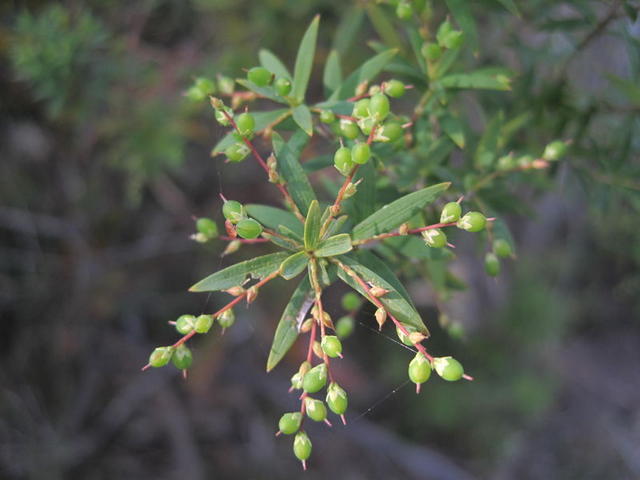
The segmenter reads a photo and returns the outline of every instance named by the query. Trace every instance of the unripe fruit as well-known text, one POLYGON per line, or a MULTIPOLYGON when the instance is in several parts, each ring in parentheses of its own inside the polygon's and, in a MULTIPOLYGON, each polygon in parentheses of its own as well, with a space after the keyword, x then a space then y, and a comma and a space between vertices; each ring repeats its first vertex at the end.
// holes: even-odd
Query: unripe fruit
POLYGON ((322 338, 321 343, 321 347, 324 353, 329 357, 333 358, 341 356, 342 349, 342 345, 339 339, 335 336, 327 335, 322 338))
POLYGON ((361 304, 360 299, 358 295, 352 292, 348 292, 343 296, 341 300, 341 304, 344 310, 349 311, 353 311, 359 308, 361 304))
POLYGON ((352 115, 357 118, 364 118, 369 116, 370 112, 370 99, 366 98, 359 100, 355 103, 353 108, 352 115))
POLYGON ((354 329, 354 321, 352 317, 348 316, 344 316, 339 319, 338 320, 335 325, 335 329, 337 336, 341 339, 346 338, 352 334, 354 329))
POLYGON ((328 110, 322 110, 319 117, 321 122, 328 124, 332 123, 336 120, 336 116, 335 115, 332 111, 328 110))
POLYGON ((174 351, 173 347, 156 347, 149 357, 149 365, 156 368, 165 366, 171 359, 174 351))
POLYGON ((477 232, 481 231, 485 228, 486 224, 486 217, 482 213, 473 211, 466 214, 457 222, 457 226, 460 228, 470 232, 477 232))
POLYGON ((341 415, 345 413, 348 406, 348 398, 345 390, 340 387, 337 383, 333 382, 329 386, 327 390, 326 401, 328 406, 331 411, 337 415, 341 415))
POLYGON ((445 357, 434 358, 434 368, 440 377, 441 376, 444 380, 451 381, 456 381, 463 377, 464 371, 462 366, 457 360, 450 356, 445 357))
POLYGON ((230 96, 234 91, 235 86, 235 82, 232 78, 222 75, 218 75, 217 78, 220 92, 224 95, 230 96))
POLYGON ((212 326, 214 320, 212 315, 199 315, 196 320, 194 330, 200 334, 204 334, 208 332, 212 326))
POLYGON ((326 364, 322 363, 312 368, 304 375, 303 382, 303 388, 305 392, 311 393, 315 393, 321 390, 325 386, 327 378, 327 369, 326 364))
POLYGON ((262 225, 254 219, 246 218, 239 221, 236 228, 237 232, 239 236, 245 239, 253 239, 258 237, 262 233, 263 229, 262 225))
POLYGON ((228 309, 221 313, 217 318, 218 322, 222 328, 228 328, 232 326, 235 322, 235 314, 233 309, 228 309))
POLYGON ((422 353, 418 352, 414 358, 410 361, 408 368, 408 375, 411 381, 416 384, 421 384, 427 381, 431 374, 431 366, 429 362, 422 353))
POLYGON ((381 121, 385 119, 389 113, 390 109, 390 105, 388 97, 384 93, 380 93, 372 96, 370 102, 369 109, 372 115, 376 120, 381 121))
POLYGON ((403 20, 407 20, 411 18, 413 14, 413 10, 412 6, 409 2, 405 0, 401 0, 398 4, 396 8, 396 14, 399 19, 403 20))
POLYGON ((405 92, 405 87, 404 83, 395 79, 393 79, 386 82, 384 90, 386 94, 393 98, 397 98, 403 96, 405 92))
POLYGON ((484 265, 486 273, 491 276, 497 276, 500 272, 500 262, 497 256, 493 252, 488 252, 485 256, 484 265))
POLYGON ((292 389, 298 390, 302 389, 302 386, 303 376, 300 372, 296 372, 291 378, 290 380, 292 389))
POLYGON ((295 437, 293 445, 293 450, 296 457, 301 461, 305 461, 310 457, 312 449, 312 444, 309 438, 305 432, 298 432, 295 437))
POLYGON ((387 123, 383 126, 381 135, 386 138, 385 142, 394 142, 401 138, 404 134, 404 130, 401 125, 397 122, 392 121, 387 123))
POLYGON ((191 332, 194 328, 196 321, 196 317, 192 315, 181 315, 176 321, 176 326, 175 324, 176 329, 180 334, 185 335, 191 332))
POLYGON ((545 149, 543 155, 543 159, 549 161, 556 161, 563 157, 566 153, 568 149, 568 145, 564 142, 559 140, 557 140, 548 144, 545 149))
POLYGON ((495 254, 499 257, 505 258, 512 256, 513 252, 510 243, 504 239, 498 237, 493 243, 493 250, 495 254))
POLYGON ((240 134, 245 137, 249 137, 253 134, 255 127, 255 121, 254 116, 247 112, 244 112, 237 117, 236 122, 237 127, 240 134))
POLYGON ((450 49, 455 49, 459 48, 462 44, 464 40, 464 36, 462 31, 452 31, 445 36, 440 44, 445 48, 450 49))
POLYGON ((447 243, 447 239, 446 235, 442 230, 438 229, 432 229, 421 232, 427 246, 435 248, 440 248, 444 247, 447 243))
POLYGON ((351 154, 352 158, 352 161, 358 164, 366 164, 370 157, 370 148, 368 144, 364 143, 356 143, 352 148, 351 154))
POLYGON ((243 161, 247 156, 250 152, 250 148, 243 143, 238 142, 231 145, 225 149, 225 154, 230 162, 237 163, 243 161))
POLYGON ((291 82, 289 79, 282 77, 278 77, 274 83, 274 87, 278 95, 283 96, 283 97, 289 94, 291 90, 292 86, 291 82))
POLYGON ((315 421, 320 422, 324 421, 327 416, 327 409, 322 401, 309 397, 305 397, 305 406, 306 412, 308 417, 315 421))
POLYGON ((504 171, 515 169, 517 165, 512 153, 499 158, 496 166, 497 170, 504 171))
POLYGON ((179 369, 184 370, 188 369, 192 364, 193 359, 192 354, 189 348, 183 344, 177 347, 172 357, 172 361, 175 367, 179 369))
MULTIPOLYGON (((401 342, 408 346, 413 346, 414 344, 411 340, 409 336, 410 335, 405 335, 400 328, 396 327, 396 333, 398 337, 401 342)), ((411 325, 403 324, 405 328, 409 333, 410 334, 418 331, 417 330, 417 329, 411 325)))
POLYGON ((341 119, 340 124, 340 131, 343 136, 349 139, 356 139, 359 135, 359 129, 355 122, 351 120, 347 119, 341 119))
POLYGON ((272 73, 264 67, 257 66, 250 69, 247 73, 247 79, 253 83, 258 86, 267 86, 271 81, 272 77, 272 73))
POLYGON ((425 43, 421 49, 421 53, 425 59, 429 62, 435 62, 441 57, 442 53, 442 48, 438 44, 434 43, 425 43))
POLYGON ((459 203, 455 202, 448 202, 443 208, 441 213, 440 222, 445 223, 457 222, 460 218, 461 214, 461 207, 459 203))
POLYGON ((334 164, 336 169, 345 176, 349 174, 353 167, 352 155, 350 149, 346 147, 340 147, 336 152, 334 156, 334 164))
POLYGON ((228 200, 224 202, 222 210, 223 216, 233 224, 237 224, 245 215, 245 211, 243 206, 240 202, 232 200, 228 200))
POLYGON ((225 112, 228 114, 226 115, 224 114, 222 110, 218 109, 215 110, 215 117, 217 122, 221 125, 226 127, 227 126, 232 125, 230 121, 227 117, 227 115, 232 118, 233 118, 234 114, 232 110, 231 109, 227 107, 223 107, 225 112))
POLYGON ((186 93, 186 95, 190 100, 197 101, 201 101, 205 99, 208 95, 215 94, 216 86, 214 81, 204 77, 199 77, 195 79, 194 84, 190 87, 186 93))
POLYGON ((302 414, 299 412, 292 412, 290 413, 286 413, 280 418, 279 423, 279 431, 284 434, 289 435, 295 433, 299 430, 301 424, 302 418, 302 414))
POLYGON ((215 222, 208 218, 204 217, 200 218, 196 221, 196 228, 198 232, 202 234, 209 239, 214 238, 218 236, 218 228, 215 222))

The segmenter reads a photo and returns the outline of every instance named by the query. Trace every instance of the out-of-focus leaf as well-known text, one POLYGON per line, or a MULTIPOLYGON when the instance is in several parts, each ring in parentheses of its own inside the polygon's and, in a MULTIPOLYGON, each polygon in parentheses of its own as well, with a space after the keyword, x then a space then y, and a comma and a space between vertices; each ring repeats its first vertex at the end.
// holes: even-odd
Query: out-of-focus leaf
POLYGON ((477 31, 475 21, 471 9, 472 3, 467 0, 445 0, 447 5, 453 16, 465 35, 466 44, 470 45, 474 52, 477 52, 479 47, 477 31))
POLYGON ((317 245, 320 238, 321 222, 321 217, 320 208, 317 200, 313 200, 310 205, 306 216, 306 220, 304 226, 304 242, 306 250, 313 250, 317 245))
POLYGON ((340 62, 340 56, 337 50, 332 50, 328 56, 323 74, 323 84, 328 91, 332 92, 337 89, 342 81, 342 72, 340 62))
POLYGON ((345 233, 344 234, 340 234, 327 238, 319 243, 314 253, 318 257, 327 257, 345 254, 353 249, 350 236, 345 233))
POLYGON ((497 156, 497 152, 498 140, 503 121, 504 114, 501 110, 487 125, 478 145, 474 157, 474 162, 477 168, 484 169, 489 168, 495 160, 497 156))
POLYGON ((389 204, 384 206, 354 227, 352 234, 353 240, 360 240, 372 237, 376 235, 390 231, 407 221, 428 204, 434 200, 451 185, 447 182, 431 186, 409 194, 402 197, 389 204))
POLYGON ((209 276, 192 286, 189 290, 193 292, 222 291, 242 284, 248 276, 254 279, 261 279, 279 270, 281 262, 289 255, 285 252, 279 252, 254 258, 225 268, 209 276))
POLYGON ((621 92, 633 105, 640 106, 640 86, 637 82, 633 82, 614 75, 607 75, 610 82, 615 86, 617 90, 621 92))
POLYGON ((467 73, 450 74, 440 80, 440 85, 446 88, 475 89, 483 89, 507 91, 511 89, 511 78, 507 69, 486 68, 467 73))
POLYGON ((267 362, 266 370, 271 371, 281 360, 284 357, 296 340, 298 335, 298 324, 302 322, 313 302, 313 296, 311 286, 308 277, 305 276, 294 292, 282 315, 275 332, 274 337, 267 362))
POLYGON ((340 23, 339 23, 334 36, 333 48, 344 55, 348 52, 352 43, 362 24, 364 13, 361 7, 354 3, 341 17, 340 23))
POLYGON ((249 216, 255 219, 265 226, 271 229, 275 229, 281 226, 285 226, 294 232, 299 236, 301 236, 303 231, 303 225, 294 214, 282 209, 265 205, 253 204, 246 204, 245 208, 249 216))
MULTIPOLYGON (((396 275, 386 263, 369 250, 359 250, 355 255, 358 261, 364 266, 375 272, 384 279, 396 289, 410 305, 415 306, 406 289, 402 284, 396 275)), ((418 237, 410 237, 414 239, 418 237)))
POLYGON ((446 50, 438 62, 438 63, 435 69, 433 77, 435 78, 439 78, 446 74, 453 65, 459 56, 462 49, 455 49, 451 50, 446 50))
POLYGON ((293 109, 293 118, 296 123, 307 135, 312 136, 313 132, 313 125, 311 113, 309 109, 305 104, 301 104, 293 109))
MULTIPOLYGON (((252 112, 255 122, 255 127, 256 131, 260 131, 276 120, 281 116, 288 113, 289 109, 279 109, 265 112, 252 112)), ((212 156, 223 153, 226 148, 232 144, 237 142, 232 133, 228 133, 214 146, 211 152, 212 156)))
POLYGON ((408 35, 409 39, 413 52, 419 66, 420 70, 423 74, 427 72, 427 67, 424 55, 422 54, 421 49, 424 44, 424 40, 417 29, 413 27, 408 27, 408 35))
POLYGON ((370 20, 379 36, 387 46, 396 48, 400 51, 404 50, 404 45, 396 29, 390 21, 387 13, 383 11, 380 7, 371 3, 367 3, 365 7, 370 20))
POLYGON ((249 90, 253 91, 255 93, 271 100, 278 103, 287 103, 284 99, 276 95, 272 87, 263 87, 259 86, 248 80, 240 78, 241 79, 236 79, 236 82, 249 90))
POLYGON ((388 63, 397 53, 397 49, 390 49, 375 56, 363 63, 360 67, 350 74, 342 84, 331 96, 328 100, 333 100, 346 99, 354 95, 357 88, 362 82, 369 81, 375 77, 388 63))
POLYGON ((280 275, 287 280, 291 279, 303 272, 307 267, 309 260, 308 255, 304 252, 300 251, 300 252, 295 253, 285 259, 280 266, 280 275))
MULTIPOLYGON (((273 147, 276 155, 279 173, 286 183, 287 188, 291 195, 295 203, 301 211, 303 215, 305 215, 312 201, 316 199, 316 196, 307 177, 298 160, 298 157, 289 145, 284 143, 284 141, 280 135, 274 132, 272 136, 273 147)), ((309 137, 300 130, 300 134, 307 138, 309 137)), ((289 142, 292 143, 296 135, 294 135, 289 142)))
POLYGON ((465 139, 464 126, 460 119, 451 115, 444 115, 440 120, 440 124, 443 130, 455 143, 460 149, 463 149, 465 145, 465 139))
POLYGON ((319 20, 318 14, 309 26, 301 41, 296 58, 294 69, 294 75, 291 92, 291 96, 302 102, 304 99, 312 68, 314 59, 316 46, 319 20))
POLYGON ((493 235, 494 239, 501 239, 507 242, 511 246, 511 250, 515 255, 516 248, 514 240, 509 228, 507 224, 501 218, 496 218, 496 220, 491 223, 491 228, 493 235))
POLYGON ((519 18, 520 14, 519 9, 513 0, 498 0, 506 9, 514 15, 518 16, 519 18))
POLYGON ((286 67, 277 56, 270 51, 266 49, 261 49, 259 52, 259 56, 260 64, 265 68, 274 74, 278 77, 283 77, 291 80, 291 75, 286 67))

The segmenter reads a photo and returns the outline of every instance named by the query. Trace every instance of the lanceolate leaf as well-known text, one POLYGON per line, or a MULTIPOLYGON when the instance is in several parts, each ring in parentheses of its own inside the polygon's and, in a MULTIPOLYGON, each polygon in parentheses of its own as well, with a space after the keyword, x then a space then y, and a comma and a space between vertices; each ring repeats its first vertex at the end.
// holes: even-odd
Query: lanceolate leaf
POLYGON ((282 262, 289 254, 285 252, 279 252, 258 257, 242 262, 236 264, 219 271, 209 276, 192 286, 189 290, 193 292, 221 291, 242 284, 249 276, 254 279, 261 279, 269 275, 278 270, 282 262))
MULTIPOLYGON (((371 270, 353 258, 351 254, 347 254, 339 260, 358 274, 364 281, 389 290, 385 295, 378 297, 380 301, 391 314, 398 320, 403 323, 416 327, 419 331, 428 336, 429 333, 420 316, 411 304, 388 282, 375 272, 371 270)), ((357 281, 342 269, 338 267, 338 274, 339 278, 356 290, 366 298, 369 299, 367 293, 357 281)))
MULTIPOLYGON (((312 201, 316 199, 315 194, 307 177, 298 160, 298 156, 293 152, 289 144, 285 144, 281 136, 274 132, 272 137, 274 149, 276 155, 279 173, 285 181, 288 189, 294 201, 303 214, 305 215, 312 201)), ((296 136, 294 135, 290 141, 290 145, 293 142, 296 136)), ((306 134, 299 132, 304 136, 308 138, 306 134)))
POLYGON ((272 229, 277 229, 280 225, 285 226, 294 232, 299 236, 301 236, 303 232, 303 224, 291 213, 279 208, 264 205, 254 204, 247 204, 245 208, 249 216, 253 218, 265 226, 272 229))
POLYGON ((313 125, 311 113, 309 109, 306 105, 302 104, 293 109, 293 118, 296 123, 307 135, 312 136, 313 132, 313 125))
POLYGON ((504 69, 486 68, 467 73, 453 74, 448 75, 440 80, 440 84, 446 88, 475 89, 480 89, 499 90, 506 91, 511 89, 511 84, 510 72, 504 69))
POLYGON ((295 62, 294 73, 294 78, 292 84, 291 96, 302 102, 304 98, 312 69, 316 46, 319 18, 317 15, 311 23, 301 41, 295 62))
POLYGON ((313 296, 311 286, 307 275, 305 275, 303 279, 294 292, 277 326, 267 362, 266 370, 271 371, 280 361, 296 341, 298 334, 298 324, 302 322, 313 302, 313 296))
POLYGON ((394 47, 402 50, 404 46, 402 40, 398 34, 396 29, 393 24, 389 21, 389 17, 385 11, 384 11, 378 6, 371 3, 367 3, 365 8, 370 19, 376 31, 388 46, 394 47))
POLYGON ((350 237, 347 233, 339 234, 328 238, 320 243, 314 253, 318 257, 325 257, 341 255, 352 250, 352 245, 350 237))
POLYGON ((372 237, 376 235, 390 231, 407 221, 427 205, 437 198, 440 194, 451 185, 447 182, 428 187, 404 196, 397 200, 389 204, 384 206, 354 227, 352 234, 352 240, 360 240, 372 237))
POLYGON ((465 145, 465 140, 464 127, 462 123, 459 118, 450 115, 446 115, 441 118, 440 124, 443 130, 456 144, 459 148, 463 149, 465 145))
POLYGON ((304 228, 304 242, 306 250, 313 250, 318 243, 320 235, 321 223, 321 214, 319 205, 316 199, 314 200, 309 207, 304 228))
POLYGON ((352 72, 339 88, 332 94, 329 100, 337 100, 346 99, 354 95, 358 85, 365 81, 369 81, 377 75, 389 62, 397 54, 397 49, 389 49, 375 56, 362 64, 359 68, 352 72))
MULTIPOLYGON (((255 122, 255 128, 257 132, 263 129, 281 116, 286 114, 290 111, 287 109, 278 109, 266 112, 252 112, 255 122)), ((214 146, 211 153, 215 155, 222 153, 230 145, 237 142, 232 133, 228 133, 214 146)))
POLYGON ((305 252, 298 252, 285 259, 282 263, 280 267, 280 275, 287 280, 291 279, 303 272, 306 268, 308 264, 309 258, 305 252))
POLYGON ((277 56, 270 51, 266 49, 261 49, 259 52, 259 57, 261 65, 268 70, 274 74, 278 77, 282 77, 286 78, 291 79, 291 75, 286 67, 277 56))
POLYGON ((474 160, 476 167, 483 169, 489 168, 493 163, 497 156, 497 148, 501 129, 504 117, 502 111, 501 111, 488 123, 478 145, 475 153, 474 160))
POLYGON ((520 16, 520 13, 514 1, 515 0, 498 0, 508 11, 517 16, 520 16))
POLYGON ((323 75, 323 84, 329 92, 333 92, 339 86, 342 81, 342 72, 340 64, 340 56, 337 50, 332 50, 327 59, 323 75))

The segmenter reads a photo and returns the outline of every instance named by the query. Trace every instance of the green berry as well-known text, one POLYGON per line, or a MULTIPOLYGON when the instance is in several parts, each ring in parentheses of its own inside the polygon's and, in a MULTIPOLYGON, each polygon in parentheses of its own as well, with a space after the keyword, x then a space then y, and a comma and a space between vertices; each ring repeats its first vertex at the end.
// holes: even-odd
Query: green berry
POLYGON ((336 382, 332 382, 327 389, 326 402, 330 410, 337 415, 341 415, 345 413, 348 406, 348 398, 345 390, 340 387, 336 382))
POLYGON ((186 94, 189 99, 195 101, 201 101, 205 99, 208 95, 214 94, 216 90, 216 86, 214 81, 204 77, 199 77, 194 80, 194 84, 189 88, 186 94))
POLYGON ((198 316, 195 322, 195 326, 194 328, 196 332, 200 334, 204 334, 208 332, 212 326, 214 320, 212 315, 207 315, 203 314, 203 315, 198 316))
POLYGON ((177 347, 172 357, 172 361, 175 367, 181 370, 185 370, 190 368, 193 360, 191 350, 183 344, 177 347))
POLYGON ((356 294, 352 292, 348 292, 342 297, 341 302, 343 309, 347 311, 353 311, 359 308, 361 304, 360 297, 356 294))
POLYGON ((322 110, 320 113, 319 117, 321 122, 323 123, 330 124, 334 122, 335 122, 336 118, 335 113, 329 110, 322 110))
POLYGON ((504 171, 515 169, 517 165, 512 153, 499 158, 497 161, 497 170, 504 171))
POLYGON ((237 163, 243 161, 251 151, 244 143, 238 142, 231 145, 225 149, 225 154, 230 162, 237 163))
POLYGON ((149 357, 149 365, 156 368, 165 366, 171 359, 171 358, 175 350, 171 347, 156 347, 149 357))
POLYGON ((488 275, 495 277, 500 273, 500 262, 497 256, 493 252, 489 252, 485 255, 484 264, 485 270, 488 275))
POLYGON ((370 102, 369 109, 371 113, 376 120, 381 121, 385 119, 389 113, 390 109, 390 103, 388 97, 383 93, 378 93, 372 97, 370 102))
POLYGON ((440 377, 441 376, 444 380, 451 381, 456 381, 463 377, 464 371, 462 366, 457 360, 450 356, 445 357, 434 358, 434 368, 440 377))
POLYGON ((233 309, 228 309, 219 315, 217 319, 221 327, 226 329, 232 326, 235 322, 235 314, 233 309))
POLYGON ((216 223, 212 220, 208 218, 205 217, 197 219, 196 224, 196 228, 198 232, 202 234, 209 239, 214 238, 218 236, 218 229, 216 223))
POLYGON ((548 144, 545 149, 543 153, 543 159, 549 161, 556 161, 562 158, 566 153, 568 149, 568 145, 564 142, 559 140, 557 140, 548 144))
POLYGON ((334 164, 336 169, 345 176, 349 174, 353 167, 352 155, 350 149, 346 147, 340 147, 336 152, 334 156, 334 164))
POLYGON ((327 416, 327 409, 322 401, 309 397, 305 397, 305 409, 308 417, 315 421, 320 422, 324 421, 327 416))
POLYGON ((215 112, 215 117, 217 122, 221 125, 226 127, 227 126, 231 125, 231 123, 227 116, 228 115, 231 118, 233 118, 234 114, 232 110, 228 107, 224 107, 224 113, 225 111, 227 115, 226 115, 224 114, 222 110, 216 109, 215 112))
POLYGON ((404 134, 404 130, 399 122, 391 121, 384 124, 381 135, 386 138, 381 141, 390 142, 394 142, 401 138, 404 134))
POLYGON ((432 229, 421 232, 427 246, 435 248, 440 248, 444 247, 447 243, 447 238, 445 233, 440 229, 432 229))
POLYGON ((442 53, 442 48, 436 43, 425 43, 421 49, 421 53, 424 58, 429 62, 435 62, 441 57, 442 53))
POLYGON ((219 89, 222 94, 229 96, 233 94, 235 86, 235 82, 232 78, 222 75, 218 75, 217 77, 219 89))
POLYGON ((461 214, 461 206, 456 202, 448 202, 443 208, 441 213, 440 222, 445 223, 457 222, 460 218, 461 214))
POLYGON ((405 92, 405 87, 404 83, 396 79, 392 79, 386 82, 384 90, 386 94, 393 98, 397 98, 403 96, 405 92))
POLYGON ((286 96, 290 93, 292 86, 291 82, 289 79, 282 77, 278 77, 274 83, 274 87, 278 95, 282 96, 282 97, 286 96))
POLYGON ((413 8, 410 2, 404 0, 397 4, 396 10, 396 14, 399 19, 403 20, 407 20, 411 18, 413 14, 413 8))
POLYGON ((251 136, 253 134, 255 127, 255 121, 253 115, 247 112, 240 114, 236 119, 236 124, 239 132, 242 136, 247 137, 251 136))
MULTIPOLYGON (((415 344, 410 340, 409 336, 404 334, 400 328, 396 327, 396 333, 398 337, 401 342, 408 346, 412 346, 415 344)), ((416 327, 410 326, 412 325, 402 324, 409 333, 410 334, 418 331, 416 327)))
POLYGON ((353 109, 352 116, 356 118, 364 118, 368 117, 370 113, 369 109, 370 103, 370 99, 366 98, 357 101, 354 105, 353 109))
POLYGON ((176 329, 180 334, 185 335, 191 332, 194 328, 196 321, 196 317, 192 315, 181 315, 176 321, 176 326, 175 324, 176 329))
POLYGON ((223 216, 233 224, 237 224, 241 219, 245 217, 245 211, 243 206, 240 202, 232 200, 228 200, 224 202, 222 210, 223 216))
POLYGON ((349 139, 356 139, 359 135, 359 129, 355 122, 351 120, 347 119, 341 119, 340 124, 340 131, 343 136, 349 139))
POLYGON ((247 73, 247 79, 253 83, 258 86, 267 86, 271 81, 272 77, 272 73, 264 67, 257 66, 250 69, 247 73))
POLYGON ((332 358, 339 357, 342 351, 342 345, 339 339, 335 336, 327 335, 322 338, 321 343, 321 347, 326 355, 332 358))
POLYGON ((440 43, 441 46, 448 49, 455 49, 459 48, 462 44, 464 40, 464 36, 462 31, 452 31, 445 35, 440 43))
POLYGON ((510 257, 513 253, 512 248, 509 242, 501 238, 497 238, 493 243, 493 250, 496 255, 503 258, 510 257))
POLYGON ((325 386, 327 378, 327 369, 326 364, 322 363, 314 367, 305 374, 303 380, 303 390, 308 393, 315 393, 321 390, 325 386))
POLYGON ((354 329, 354 321, 352 317, 348 316, 344 316, 344 317, 339 318, 335 325, 335 330, 338 337, 342 339, 346 338, 351 335, 354 329))
POLYGON ((473 211, 467 213, 457 222, 457 226, 460 228, 470 232, 477 232, 481 231, 485 228, 486 224, 486 217, 482 213, 473 211))
POLYGON ((279 423, 279 431, 284 434, 289 435, 295 433, 299 430, 302 420, 302 414, 299 412, 293 412, 289 413, 286 413, 280 418, 279 423))
POLYGON ((258 237, 262 232, 263 228, 261 224, 255 220, 250 218, 246 218, 239 221, 236 227, 236 230, 239 236, 245 239, 254 239, 258 237))
POLYGON ((294 440, 293 446, 293 450, 295 455, 299 460, 304 462, 310 457, 312 449, 312 444, 309 438, 306 433, 302 431, 297 433, 294 440))
POLYGON ((431 366, 429 362, 422 353, 418 352, 414 358, 410 361, 408 368, 408 375, 411 381, 416 384, 421 384, 427 381, 431 374, 431 366))
POLYGON ((369 144, 365 143, 356 143, 352 148, 352 161, 358 164, 366 164, 371 156, 369 144))

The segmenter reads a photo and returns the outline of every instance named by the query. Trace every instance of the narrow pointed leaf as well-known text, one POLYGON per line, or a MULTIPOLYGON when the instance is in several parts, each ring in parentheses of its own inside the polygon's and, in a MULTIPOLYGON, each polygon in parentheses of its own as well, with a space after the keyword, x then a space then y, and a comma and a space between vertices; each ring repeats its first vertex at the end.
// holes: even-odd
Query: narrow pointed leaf
MULTIPOLYGON (((293 145, 296 134, 291 138, 287 145, 280 135, 274 132, 272 136, 273 144, 278 166, 278 172, 285 181, 288 189, 295 203, 303 214, 305 215, 312 201, 317 198, 304 171, 298 160, 299 154, 295 154, 290 145, 293 145)), ((309 138, 303 131, 298 132, 306 138, 309 138)))
POLYGON ((301 236, 303 232, 303 224, 299 221, 295 215, 285 210, 279 208, 257 204, 246 204, 245 209, 249 216, 253 218, 265 226, 271 229, 275 229, 282 225, 287 227, 299 236, 301 236))
POLYGON ((282 262, 289 254, 285 252, 279 252, 254 258, 225 268, 209 276, 192 286, 189 290, 193 292, 220 291, 242 284, 249 276, 254 279, 261 279, 278 270, 282 262))
POLYGON ((342 71, 340 63, 340 56, 337 50, 332 50, 327 59, 323 75, 323 84, 328 91, 332 92, 337 89, 342 81, 342 71))
POLYGON ((305 33, 300 44, 295 63, 294 72, 294 76, 292 84, 291 96, 303 102, 309 80, 313 64, 315 53, 319 20, 319 16, 316 16, 305 33))
POLYGON ((287 280, 291 279, 303 272, 307 267, 309 260, 309 258, 305 252, 298 252, 293 254, 284 260, 280 266, 280 275, 287 280))
POLYGON ((313 132, 313 124, 311 112, 307 106, 302 103, 293 109, 293 118, 296 123, 307 135, 312 136, 313 132))
POLYGON ((362 82, 370 81, 377 75, 378 75, 397 53, 398 49, 389 49, 375 56, 363 63, 360 67, 350 74, 340 87, 332 94, 329 100, 344 100, 354 95, 357 88, 362 82))
POLYGON ((440 84, 446 88, 473 89, 485 89, 492 90, 507 91, 511 89, 511 73, 507 69, 488 68, 476 70, 468 73, 450 74, 440 80, 440 84))
POLYGON ((449 115, 444 115, 440 120, 440 124, 443 130, 454 142, 460 149, 463 149, 465 145, 465 136, 463 123, 457 118, 453 116, 449 115))
POLYGON ((407 221, 435 199, 451 185, 447 182, 422 189, 404 196, 381 208, 354 227, 352 234, 352 240, 360 240, 372 237, 376 235, 390 231, 407 221))
POLYGON ((282 62, 275 54, 270 51, 266 49, 261 49, 259 52, 259 56, 260 64, 265 68, 274 74, 278 77, 283 77, 291 80, 291 75, 286 67, 282 62))
POLYGON ((343 233, 345 234, 339 234, 328 238, 319 243, 314 253, 318 257, 327 257, 345 254, 353 249, 349 234, 343 233))
MULTIPOLYGON (((407 291, 393 271, 385 262, 369 250, 360 250, 355 255, 356 259, 364 266, 376 273, 396 289, 410 305, 415 306, 407 291)), ((425 244, 421 245, 426 248, 425 244)), ((418 238, 412 236, 411 238, 418 238)))
POLYGON ((340 16, 341 18, 334 35, 333 48, 345 56, 350 50, 351 45, 363 22, 364 16, 364 12, 360 5, 353 3, 350 8, 340 16))
POLYGON ((396 29, 393 24, 389 21, 389 15, 380 7, 371 3, 367 3, 365 7, 370 20, 375 30, 387 46, 398 48, 400 52, 404 47, 402 40, 398 34, 396 29))
POLYGON ((487 125, 476 149, 474 157, 474 162, 477 168, 483 169, 487 169, 493 164, 497 157, 497 148, 499 141, 499 137, 504 117, 503 113, 501 110, 487 125))
POLYGON ((318 243, 320 235, 321 223, 321 217, 320 208, 317 200, 312 201, 308 210, 304 227, 304 242, 306 250, 313 250, 318 243))
POLYGON ((282 315, 275 332, 274 337, 267 362, 266 370, 271 371, 281 360, 284 357, 296 340, 298 335, 298 325, 302 322, 313 302, 313 296, 311 286, 307 275, 305 276, 294 292, 282 315))
MULTIPOLYGON (((260 131, 283 115, 288 113, 289 109, 278 109, 266 112, 252 112, 255 122, 255 127, 256 131, 260 131)), ((229 146, 237 142, 231 131, 221 139, 213 148, 211 154, 216 155, 222 153, 229 146)))
POLYGON ((518 16, 519 18, 520 14, 520 13, 518 8, 514 1, 515 0, 498 0, 506 9, 514 15, 518 16))

